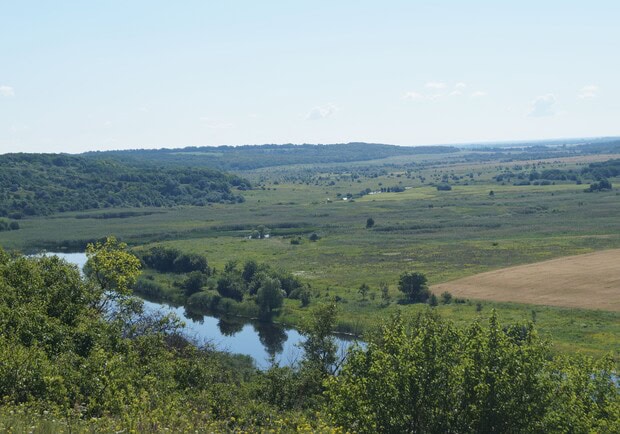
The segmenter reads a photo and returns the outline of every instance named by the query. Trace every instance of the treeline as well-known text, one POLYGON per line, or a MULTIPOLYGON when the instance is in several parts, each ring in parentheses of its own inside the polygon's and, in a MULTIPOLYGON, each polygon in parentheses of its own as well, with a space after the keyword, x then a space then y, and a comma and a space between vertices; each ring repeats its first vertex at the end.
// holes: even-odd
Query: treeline
POLYGON ((137 255, 143 262, 146 267, 151 268, 163 273, 187 273, 197 271, 208 275, 210 271, 207 260, 203 255, 184 253, 177 249, 166 247, 155 246, 137 255))
POLYGON ((176 273, 172 278, 172 285, 160 283, 152 274, 138 280, 135 287, 136 291, 145 296, 184 304, 194 312, 203 312, 207 311, 238 314, 270 320, 282 305, 285 298, 300 300, 303 307, 310 303, 310 288, 301 282, 299 278, 287 272, 276 269, 265 263, 260 264, 253 260, 248 260, 240 266, 236 261, 231 261, 226 264, 223 270, 219 271, 209 267, 207 258, 202 255, 182 252, 178 249, 161 246, 157 246, 137 253, 144 266, 160 273, 176 273))
POLYGON ((47 215, 58 212, 87 210, 116 207, 159 207, 179 205, 191 205, 202 206, 212 203, 236 203, 244 200, 239 191, 252 188, 247 180, 215 170, 204 168, 180 168, 174 167, 158 168, 154 166, 132 165, 112 160, 99 160, 61 154, 0 154, 0 215, 16 219, 26 216, 47 215))
MULTIPOLYGON (((139 261, 113 239, 87 248, 86 278, 76 268, 55 257, 12 256, 0 251, 0 429, 10 432, 273 432, 446 433, 469 432, 620 433, 620 396, 616 366, 610 357, 596 361, 586 356, 556 356, 549 345, 539 337, 533 324, 502 325, 493 312, 488 320, 480 318, 463 330, 430 310, 407 320, 397 314, 368 336, 366 346, 356 346, 345 355, 338 355, 332 333, 339 313, 333 303, 315 306, 302 329, 304 354, 292 368, 274 365, 264 373, 253 368, 249 360, 197 346, 182 335, 175 318, 144 315, 139 300, 132 297, 129 289, 138 275, 139 261)), ((227 272, 242 275, 253 266, 227 272)))
POLYGON ((593 181, 590 187, 587 191, 594 191, 611 189, 611 184, 607 178, 620 176, 620 159, 614 159, 603 162, 591 163, 586 167, 580 170, 572 169, 546 169, 538 171, 534 168, 529 171, 524 170, 523 166, 517 165, 510 169, 506 168, 503 172, 493 177, 496 182, 511 182, 517 185, 549 185, 557 181, 571 181, 581 184, 584 180, 593 181))
POLYGON ((606 178, 620 176, 620 159, 613 159, 603 162, 599 162, 591 163, 588 168, 582 169, 582 173, 590 175, 593 179, 606 178))
POLYGON ((16 221, 8 221, 5 219, 0 219, 0 232, 5 231, 16 230, 20 229, 19 223, 16 221))
POLYGON ((295 145, 291 144, 250 146, 188 147, 180 149, 140 150, 92 152, 82 155, 93 158, 113 158, 125 160, 130 159, 134 161, 151 162, 162 165, 180 165, 194 167, 211 167, 223 170, 248 170, 267 167, 300 164, 335 163, 344 163, 356 161, 365 161, 405 155, 435 154, 459 152, 458 148, 450 146, 423 146, 411 147, 381 144, 361 143, 319 145, 311 144, 295 145))

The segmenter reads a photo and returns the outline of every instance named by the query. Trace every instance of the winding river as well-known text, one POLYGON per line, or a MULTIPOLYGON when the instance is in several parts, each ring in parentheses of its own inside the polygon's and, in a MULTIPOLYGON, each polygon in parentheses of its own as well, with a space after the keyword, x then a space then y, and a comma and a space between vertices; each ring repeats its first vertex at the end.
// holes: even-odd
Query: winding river
MULTIPOLYGON (((276 324, 249 320, 242 318, 219 317, 208 315, 197 315, 188 313, 183 307, 173 306, 167 304, 144 300, 144 304, 146 312, 156 312, 164 314, 173 313, 179 317, 184 323, 184 333, 189 337, 201 343, 208 343, 214 345, 216 349, 236 354, 243 354, 251 357, 258 368, 263 369, 269 368, 271 356, 281 365, 291 366, 301 359, 304 351, 299 347, 305 338, 296 330, 276 324)), ((57 253, 47 252, 46 255, 56 255, 82 269, 87 259, 85 253, 57 253)), ((336 340, 340 351, 345 351, 354 341, 337 336, 336 340)))

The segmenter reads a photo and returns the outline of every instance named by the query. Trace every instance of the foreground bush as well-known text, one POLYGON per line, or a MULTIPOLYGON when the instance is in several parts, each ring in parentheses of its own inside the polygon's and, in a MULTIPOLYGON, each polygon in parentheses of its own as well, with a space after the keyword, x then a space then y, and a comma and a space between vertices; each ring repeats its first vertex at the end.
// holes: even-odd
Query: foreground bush
POLYGON ((467 432, 490 433, 515 432, 620 432, 620 396, 612 359, 595 362, 588 358, 570 359, 564 357, 554 360, 550 355, 547 344, 539 339, 532 325, 501 328, 494 313, 486 326, 477 321, 466 330, 459 330, 433 313, 421 315, 408 329, 402 318, 396 316, 367 347, 353 350, 339 375, 327 380, 328 410, 335 423, 357 432, 408 433, 458 433, 467 432))
MULTIPOLYGON (((345 359, 339 357, 332 333, 338 322, 335 305, 317 305, 303 330, 305 355, 295 367, 273 367, 266 372, 258 372, 248 358, 226 354, 193 344, 181 335, 175 318, 145 315, 138 300, 131 295, 141 263, 114 239, 88 247, 87 277, 81 276, 77 268, 55 257, 10 256, 0 249, 0 432, 356 432, 417 433, 581 432, 620 433, 620 398, 613 361, 551 356, 547 344, 539 339, 532 325, 502 327, 494 314, 486 325, 477 321, 464 331, 428 311, 410 325, 397 315, 363 347, 354 348, 345 359)), ((215 291, 194 293, 189 299, 199 307, 237 302, 223 298, 215 291)))

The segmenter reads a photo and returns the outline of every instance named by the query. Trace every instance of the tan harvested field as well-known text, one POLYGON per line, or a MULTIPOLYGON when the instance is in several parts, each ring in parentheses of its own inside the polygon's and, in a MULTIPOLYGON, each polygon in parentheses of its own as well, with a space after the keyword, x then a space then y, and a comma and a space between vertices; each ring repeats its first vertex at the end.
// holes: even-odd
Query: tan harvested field
POLYGON ((506 268, 480 274, 436 285, 430 288, 437 294, 447 291, 458 297, 484 300, 505 301, 533 304, 605 310, 620 312, 620 249, 612 249, 586 254, 566 257, 525 265, 506 268))

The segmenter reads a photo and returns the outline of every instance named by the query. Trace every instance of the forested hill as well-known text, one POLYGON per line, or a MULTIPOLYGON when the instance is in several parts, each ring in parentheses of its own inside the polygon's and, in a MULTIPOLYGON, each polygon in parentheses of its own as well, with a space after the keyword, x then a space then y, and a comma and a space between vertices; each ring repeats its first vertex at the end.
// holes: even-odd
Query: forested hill
POLYGON ((199 147, 188 147, 180 149, 136 150, 93 152, 81 154, 88 157, 103 158, 119 158, 136 162, 155 162, 159 164, 168 164, 198 167, 209 167, 225 170, 248 170, 267 167, 296 164, 331 163, 343 163, 357 161, 365 161, 406 155, 434 154, 459 152, 458 148, 450 146, 424 146, 410 147, 382 144, 360 143, 317 145, 311 144, 295 145, 291 144, 279 145, 199 147))
POLYGON ((45 215, 57 212, 113 207, 169 206, 176 205, 205 205, 212 202, 233 203, 243 201, 240 191, 251 187, 249 182, 239 177, 208 168, 185 168, 145 166, 135 166, 115 160, 92 159, 62 154, 0 154, 0 215, 15 218, 31 215, 45 215))

